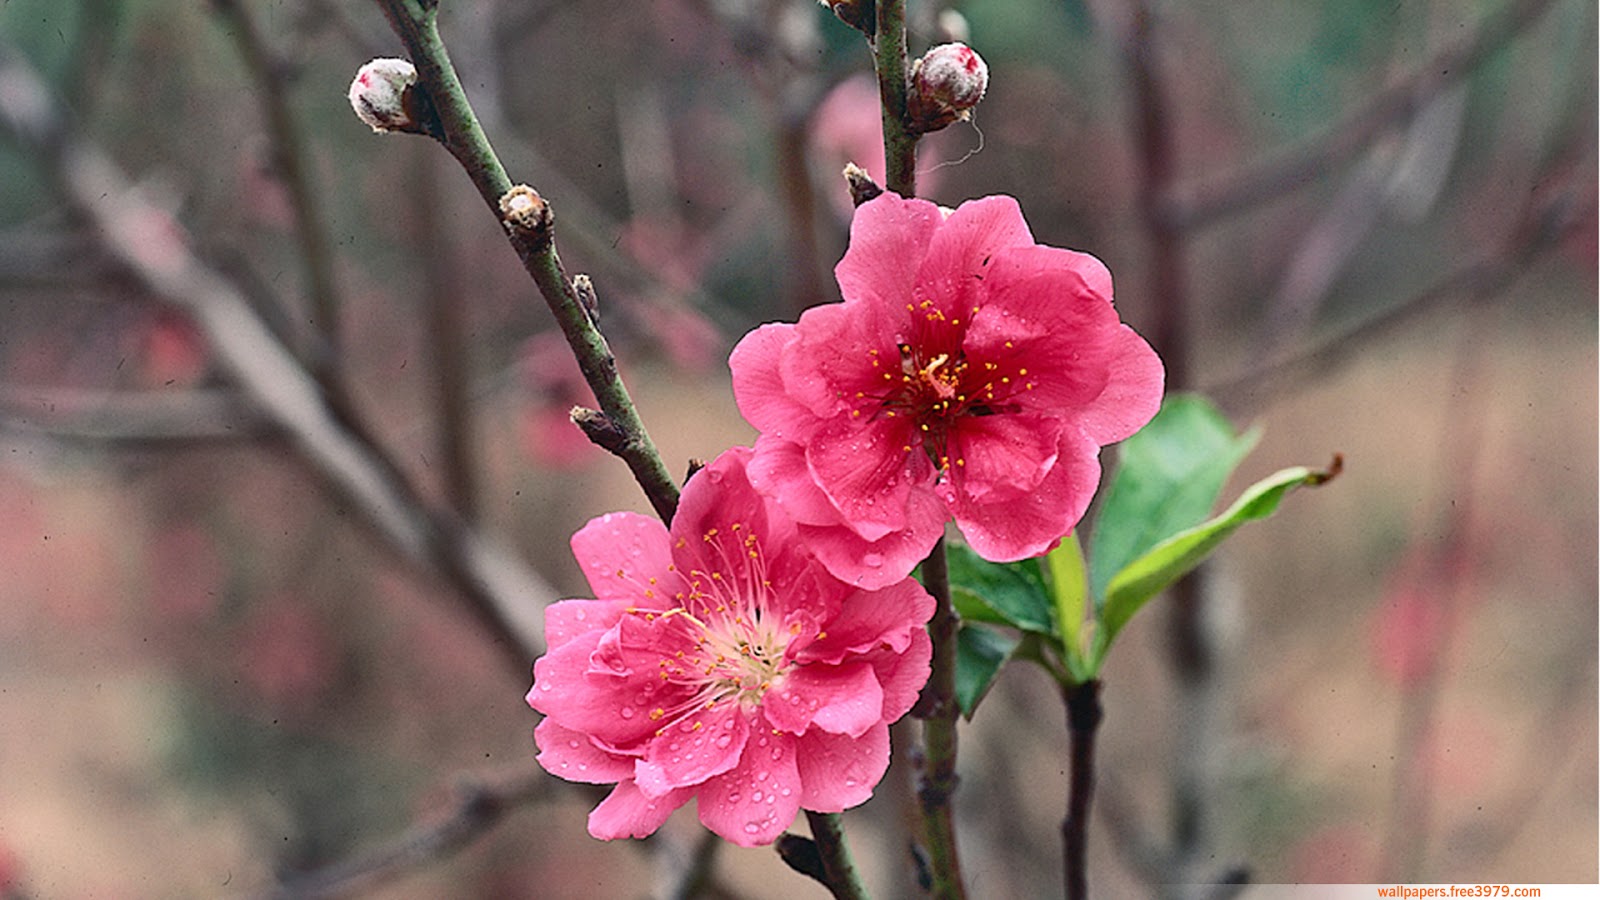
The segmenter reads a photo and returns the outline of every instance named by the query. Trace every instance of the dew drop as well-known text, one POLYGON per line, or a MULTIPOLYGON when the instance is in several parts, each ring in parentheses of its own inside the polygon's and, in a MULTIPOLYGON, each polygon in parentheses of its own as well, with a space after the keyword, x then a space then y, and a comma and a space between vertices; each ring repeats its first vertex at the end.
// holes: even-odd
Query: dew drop
POLYGON ((770 774, 765 770, 761 770, 757 772, 755 777, 757 781, 766 781, 770 774))
POLYGON ((729 803, 736 803, 740 802, 742 795, 739 791, 731 791, 728 797, 729 803))
POLYGON ((588 765, 585 763, 579 763, 577 767, 580 772, 588 770, 588 765))
POLYGON ((884 561, 882 555, 877 553, 868 553, 862 556, 862 563, 869 568, 881 568, 884 561))
POLYGON ((745 824, 744 829, 745 833, 750 834, 756 834, 759 830, 758 823, 752 822, 745 824))
POLYGON ((624 719, 630 719, 634 717, 637 711, 632 707, 622 707, 619 712, 621 717, 624 719))
POLYGON ((792 789, 785 787, 780 789, 781 796, 787 797, 792 795, 792 789))
POLYGON ((580 747, 580 742, 576 739, 572 739, 568 741, 569 748, 576 749, 580 747))
POLYGON ((574 618, 580 621, 587 619, 587 612, 581 608, 574 611, 574 618))
POLYGON ((764 801, 766 795, 760 790, 753 791, 752 798, 751 797, 753 803, 760 803, 764 801))

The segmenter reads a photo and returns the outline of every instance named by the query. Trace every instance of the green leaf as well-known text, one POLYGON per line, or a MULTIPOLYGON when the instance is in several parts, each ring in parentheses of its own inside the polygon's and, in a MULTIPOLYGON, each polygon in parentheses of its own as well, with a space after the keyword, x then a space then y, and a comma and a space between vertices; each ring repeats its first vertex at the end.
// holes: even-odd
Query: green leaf
POLYGON ((1237 437, 1230 423, 1209 401, 1197 395, 1169 395, 1159 413, 1140 431, 1121 444, 1119 468, 1102 498, 1090 542, 1090 584, 1093 597, 1104 598, 1113 575, 1163 540, 1204 520, 1213 508, 1228 476, 1259 439, 1257 429, 1237 437))
POLYGON ((963 716, 970 721, 977 705, 992 686, 1002 666, 1020 642, 1020 638, 988 628, 964 624, 957 633, 956 697, 963 716))
POLYGON ((1085 651, 1081 637, 1088 596, 1087 575, 1083 553, 1075 531, 1063 538, 1059 546, 1045 557, 1055 609, 1055 619, 1059 626, 1063 656, 1069 670, 1076 676, 1085 651))
POLYGON ((953 541, 948 544, 948 564, 953 603, 963 618, 996 624, 1005 624, 1027 631, 1054 636, 1055 628, 1052 618, 1052 601, 1036 559, 1006 564, 993 563, 982 559, 967 546, 953 541))
POLYGON ((1199 525, 1166 539, 1115 574, 1109 584, 1095 639, 1092 669, 1097 672, 1108 648, 1120 630, 1143 605, 1168 585, 1197 566, 1243 523, 1272 515, 1287 492, 1304 485, 1319 485, 1338 474, 1342 461, 1336 456, 1332 467, 1326 471, 1297 467, 1282 470, 1252 485, 1225 512, 1199 525))

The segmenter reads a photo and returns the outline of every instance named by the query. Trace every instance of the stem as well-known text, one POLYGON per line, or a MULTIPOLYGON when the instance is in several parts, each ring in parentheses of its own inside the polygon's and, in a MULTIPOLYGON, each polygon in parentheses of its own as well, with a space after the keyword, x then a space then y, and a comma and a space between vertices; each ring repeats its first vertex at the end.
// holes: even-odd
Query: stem
POLYGON ((1088 896, 1086 858, 1089 819, 1095 779, 1094 768, 1095 739, 1104 713, 1099 698, 1101 683, 1097 680, 1090 680, 1077 685, 1063 688, 1063 697, 1066 705, 1070 742, 1070 774, 1068 812, 1061 827, 1064 863, 1064 886, 1066 900, 1085 900, 1088 896))
POLYGON ((273 161, 295 215, 295 234, 306 269, 310 305, 311 331, 302 350, 312 371, 330 391, 337 391, 340 355, 339 296, 331 247, 335 246, 319 201, 320 194, 313 183, 307 141, 287 101, 288 89, 284 73, 287 64, 273 53, 252 14, 240 0, 213 0, 215 7, 230 22, 237 49, 251 75, 271 139, 273 161))
POLYGON ((907 129, 908 64, 905 19, 905 0, 878 0, 876 35, 874 43, 874 63, 879 85, 885 149, 886 188, 907 198, 914 197, 916 189, 916 146, 918 137, 907 129))
POLYGON ((915 710, 924 718, 924 750, 918 785, 918 796, 922 809, 925 841, 931 872, 933 898, 964 898, 966 894, 959 865, 951 799, 959 781, 956 773, 958 704, 955 697, 956 637, 959 618, 951 602, 945 539, 941 538, 922 565, 923 584, 937 603, 929 628, 933 646, 930 677, 915 710))
POLYGON ((845 840, 841 816, 837 813, 820 813, 807 810, 806 813, 827 879, 827 886, 837 900, 865 900, 869 896, 857 870, 845 840))
MULTIPOLYGON (((677 507, 678 489, 651 440, 620 377, 606 341, 582 307, 548 233, 542 239, 513 228, 508 238, 561 328, 602 411, 624 437, 612 450, 626 463, 659 516, 669 523, 677 507)), ((419 85, 425 90, 437 114, 438 138, 464 169, 485 202, 500 220, 499 201, 513 186, 473 112, 437 29, 437 14, 433 4, 406 0, 378 0, 418 70, 419 85)))

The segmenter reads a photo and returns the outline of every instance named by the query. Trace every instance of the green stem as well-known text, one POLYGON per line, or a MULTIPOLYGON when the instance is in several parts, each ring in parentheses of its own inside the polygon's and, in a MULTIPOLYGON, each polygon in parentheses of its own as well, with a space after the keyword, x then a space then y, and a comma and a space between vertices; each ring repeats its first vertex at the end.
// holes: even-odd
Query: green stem
POLYGON ((945 539, 941 538, 921 567, 924 585, 937 603, 929 628, 933 649, 930 677, 917 706, 924 719, 924 747, 918 786, 918 797, 923 814, 924 836, 932 882, 930 896, 936 900, 953 900, 966 897, 958 856, 951 798, 959 781, 956 773, 958 704, 955 691, 958 616, 951 602, 945 539))
POLYGON ((874 63, 878 81, 882 113, 887 189, 909 198, 916 194, 916 146, 918 137, 907 129, 908 62, 905 17, 905 0, 878 0, 876 7, 877 17, 876 35, 874 43, 874 63))
POLYGON ((868 894, 853 861, 845 839, 841 816, 837 813, 820 813, 807 810, 806 814, 811 827, 812 835, 821 859, 829 890, 837 900, 867 900, 868 894))
MULTIPOLYGON (((669 523, 677 507, 678 489, 646 431, 634 405, 617 372, 616 363, 606 341, 583 308, 563 267, 551 236, 541 238, 513 229, 508 238, 561 328, 600 407, 622 438, 609 448, 626 463, 659 516, 669 523)), ((501 219, 500 199, 513 185, 473 112, 438 31, 435 5, 414 0, 378 0, 417 68, 419 85, 424 89, 438 117, 438 139, 459 162, 497 219, 501 219)))

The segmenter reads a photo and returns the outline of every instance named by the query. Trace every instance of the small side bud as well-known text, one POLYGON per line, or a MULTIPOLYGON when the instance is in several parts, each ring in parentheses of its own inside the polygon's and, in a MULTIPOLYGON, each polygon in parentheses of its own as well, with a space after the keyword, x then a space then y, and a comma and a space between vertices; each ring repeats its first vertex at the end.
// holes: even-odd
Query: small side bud
POLYGON ((548 241, 553 223, 553 213, 548 204, 534 189, 526 185, 516 185, 499 198, 499 205, 502 221, 508 231, 539 241, 548 241))
POLYGON ((941 129, 957 121, 967 120, 987 89, 988 66, 974 50, 962 43, 948 43, 933 47, 912 65, 907 103, 907 126, 914 133, 927 133, 941 129))
POLYGON ((616 455, 621 455, 627 450, 628 438, 609 416, 600 411, 579 406, 574 406, 569 413, 569 418, 585 435, 594 444, 616 455))
POLYGON ((419 113, 421 93, 415 89, 417 71, 410 61, 397 58, 377 58, 361 67, 349 88, 349 101, 357 116, 376 132, 398 132, 421 133, 425 130, 419 113))
POLYGON ((866 171, 852 162, 846 165, 842 173, 846 181, 853 205, 857 207, 883 193, 882 187, 877 184, 866 171))
POLYGON ((842 22, 860 31, 870 39, 875 37, 876 27, 876 0, 818 0, 822 5, 831 9, 842 22))
POLYGON ((598 297, 590 275, 581 273, 574 276, 571 281, 572 289, 580 306, 584 311, 592 324, 598 326, 600 315, 598 297))

